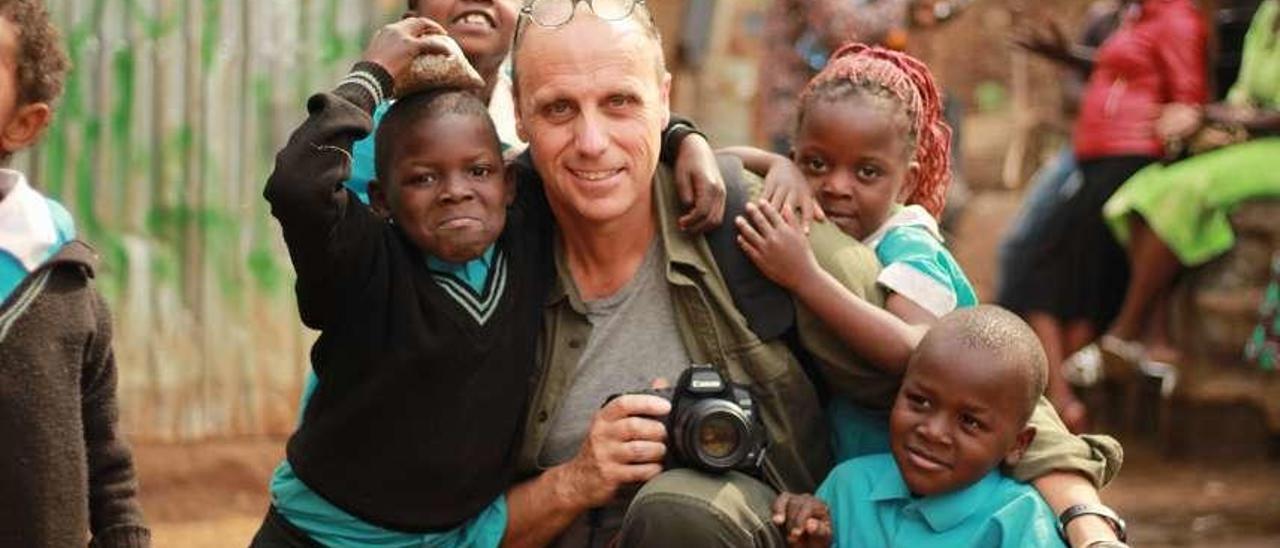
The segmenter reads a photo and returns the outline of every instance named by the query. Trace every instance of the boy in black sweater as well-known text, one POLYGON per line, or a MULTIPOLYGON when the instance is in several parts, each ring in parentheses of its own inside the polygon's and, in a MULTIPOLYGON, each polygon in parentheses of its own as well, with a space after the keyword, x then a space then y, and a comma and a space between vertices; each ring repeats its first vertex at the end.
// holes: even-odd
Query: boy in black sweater
POLYGON ((129 449, 119 434, 116 398, 116 369, 111 346, 111 324, 107 306, 91 282, 97 255, 75 237, 74 223, 64 208, 37 191, 21 172, 5 168, 12 154, 33 145, 52 117, 52 105, 60 93, 68 63, 58 35, 38 0, 0 0, 0 547, 60 548, 73 546, 144 547, 150 544, 136 497, 137 485, 129 449))
POLYGON ((431 48, 418 43, 424 34, 444 33, 432 22, 414 17, 392 25, 375 37, 362 61, 332 92, 315 95, 307 102, 310 115, 280 153, 264 193, 281 225, 298 278, 296 288, 302 322, 322 332, 311 353, 318 382, 286 451, 292 473, 288 501, 276 500, 253 545, 286 546, 346 540, 439 532, 470 519, 499 497, 512 480, 512 454, 524 414, 542 307, 552 275, 548 214, 526 215, 527 210, 546 207, 538 188, 517 196, 513 177, 504 169, 497 134, 482 102, 469 91, 436 90, 397 99, 378 129, 375 157, 377 180, 370 185, 371 209, 342 186, 349 173, 351 144, 371 132, 371 111, 394 89, 393 80, 416 55, 431 48))

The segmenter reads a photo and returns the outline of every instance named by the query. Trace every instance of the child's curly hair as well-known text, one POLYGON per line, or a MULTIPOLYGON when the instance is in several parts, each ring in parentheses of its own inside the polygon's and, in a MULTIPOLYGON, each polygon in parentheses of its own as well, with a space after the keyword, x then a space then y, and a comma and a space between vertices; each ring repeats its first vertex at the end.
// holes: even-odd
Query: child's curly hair
POLYGON ((921 205, 937 218, 944 208, 946 190, 950 182, 950 157, 951 129, 942 117, 940 93, 927 67, 920 61, 906 54, 860 43, 851 43, 843 46, 834 53, 826 67, 807 84, 800 97, 800 111, 797 122, 798 128, 810 102, 819 98, 832 101, 863 94, 894 103, 903 119, 913 160, 919 164, 914 191, 906 202, 921 205))
POLYGON ((19 32, 16 62, 17 102, 19 106, 38 102, 51 104, 61 95, 65 76, 70 64, 63 47, 59 32, 52 24, 43 2, 39 0, 0 0, 0 16, 15 25, 19 32))

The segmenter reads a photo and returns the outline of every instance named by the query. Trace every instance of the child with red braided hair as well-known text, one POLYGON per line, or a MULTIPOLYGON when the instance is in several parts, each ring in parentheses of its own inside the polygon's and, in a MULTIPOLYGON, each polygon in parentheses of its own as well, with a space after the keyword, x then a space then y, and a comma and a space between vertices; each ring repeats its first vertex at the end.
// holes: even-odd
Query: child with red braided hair
MULTIPOLYGON (((792 159, 807 179, 827 218, 848 234, 874 249, 883 267, 876 280, 888 293, 883 310, 852 295, 817 264, 802 229, 789 211, 779 211, 765 202, 748 204, 746 215, 738 219, 739 243, 749 257, 770 279, 787 288, 857 354, 890 373, 902 374, 911 351, 929 325, 952 310, 978 304, 972 286, 944 244, 937 223, 950 179, 950 129, 942 118, 938 90, 925 64, 905 54, 862 44, 848 44, 837 51, 824 70, 809 82, 800 96, 792 159)), ((829 406, 837 462, 888 449, 887 400, 875 410, 836 399, 829 406)), ((760 171, 778 161, 777 156, 746 147, 725 150, 741 157, 751 171, 760 171)))

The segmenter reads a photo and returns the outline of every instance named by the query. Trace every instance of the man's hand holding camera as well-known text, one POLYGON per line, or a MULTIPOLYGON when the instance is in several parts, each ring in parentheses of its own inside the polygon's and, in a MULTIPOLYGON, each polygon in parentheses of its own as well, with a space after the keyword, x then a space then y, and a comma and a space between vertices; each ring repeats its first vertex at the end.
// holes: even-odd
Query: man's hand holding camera
POLYGON ((728 382, 711 364, 694 364, 684 371, 674 388, 664 379, 656 379, 648 390, 614 395, 596 412, 578 454, 556 470, 561 497, 571 508, 582 510, 602 506, 615 499, 620 488, 649 481, 668 467, 690 467, 714 474, 737 470, 752 474, 757 473, 767 447, 767 438, 751 396, 745 387, 728 382))
POLYGON ((574 491, 572 498, 587 508, 602 506, 612 500, 619 488, 629 484, 645 482, 661 473, 666 452, 666 428, 661 419, 671 411, 671 404, 665 399, 654 395, 628 394, 614 398, 600 409, 595 415, 579 453, 566 464, 565 472, 568 476, 567 486, 574 491))

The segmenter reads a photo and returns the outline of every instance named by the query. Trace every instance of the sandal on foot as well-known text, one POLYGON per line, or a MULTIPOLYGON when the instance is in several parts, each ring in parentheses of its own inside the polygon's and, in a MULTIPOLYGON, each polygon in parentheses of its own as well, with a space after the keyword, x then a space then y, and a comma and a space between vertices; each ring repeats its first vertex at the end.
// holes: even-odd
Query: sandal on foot
POLYGON ((1110 335, 1104 335, 1096 341, 1087 345, 1074 353, 1063 362, 1064 375, 1071 384, 1083 387, 1093 385, 1104 377, 1121 378, 1131 375, 1145 358, 1145 347, 1139 342, 1129 341, 1110 335))
POLYGON ((1140 364, 1139 368, 1142 374, 1146 377, 1159 380, 1161 396, 1167 398, 1171 396, 1177 383, 1178 375, 1178 369, 1176 365, 1167 362, 1154 360, 1143 360, 1140 364))
POLYGON ((1091 386, 1101 380, 1103 372, 1102 355, 1099 346, 1094 342, 1077 351, 1063 361, 1062 366, 1064 377, 1072 386, 1085 387, 1091 386))
POLYGON ((1123 339, 1110 335, 1103 335, 1097 343, 1101 353, 1104 375, 1116 379, 1122 379, 1131 377, 1137 372, 1142 362, 1146 360, 1146 349, 1142 343, 1123 339))

